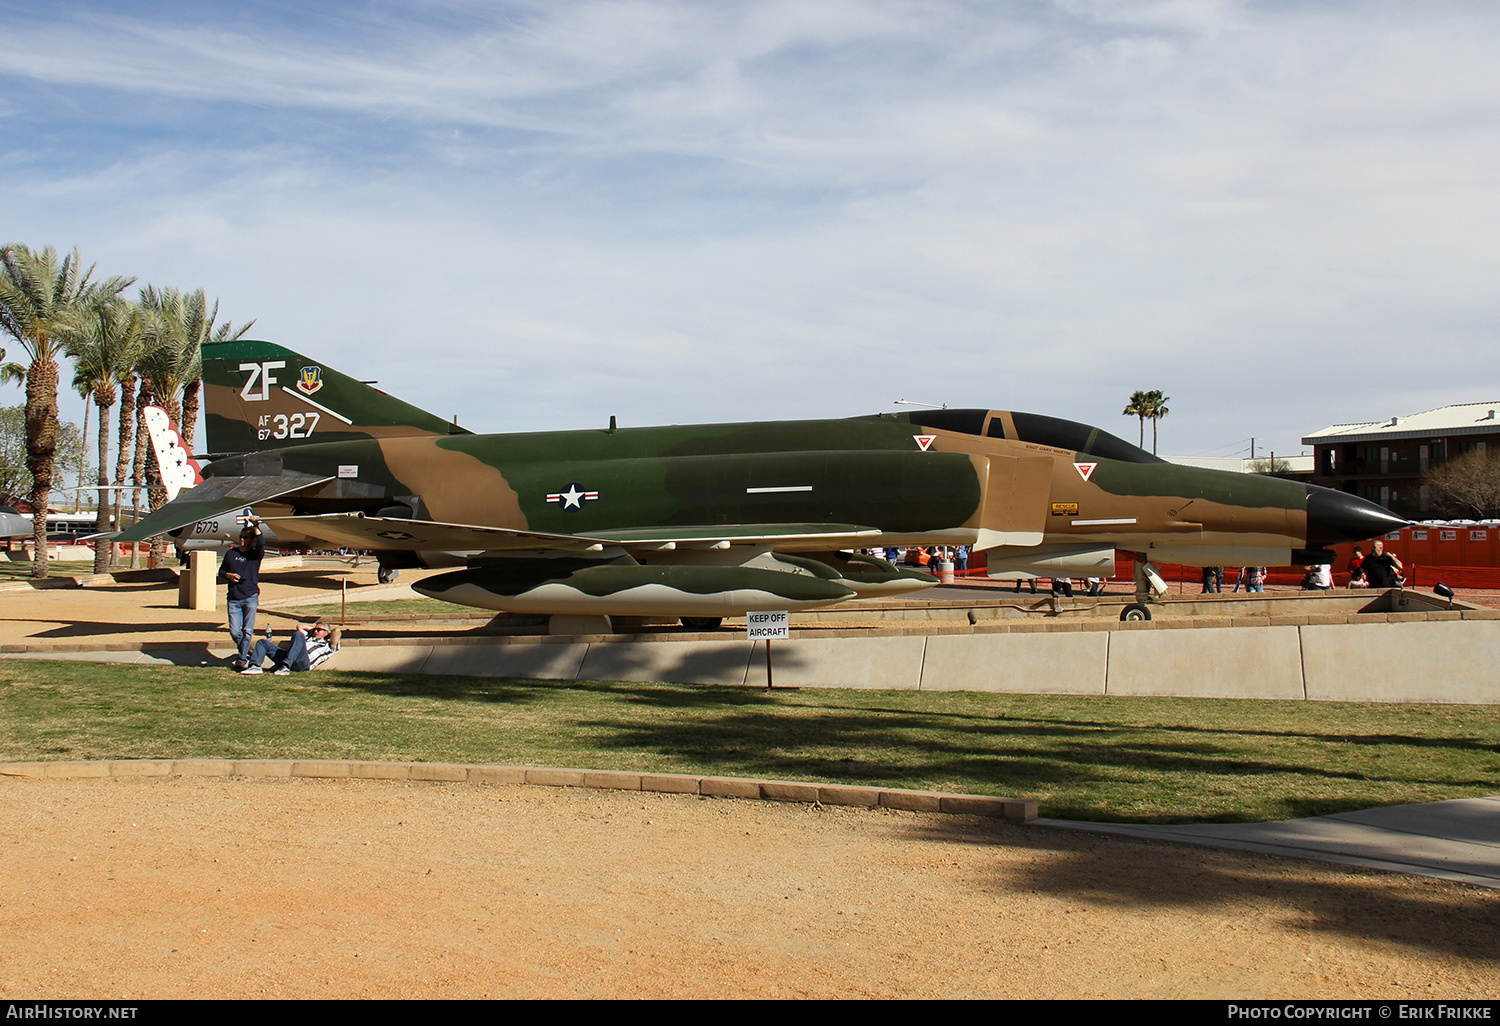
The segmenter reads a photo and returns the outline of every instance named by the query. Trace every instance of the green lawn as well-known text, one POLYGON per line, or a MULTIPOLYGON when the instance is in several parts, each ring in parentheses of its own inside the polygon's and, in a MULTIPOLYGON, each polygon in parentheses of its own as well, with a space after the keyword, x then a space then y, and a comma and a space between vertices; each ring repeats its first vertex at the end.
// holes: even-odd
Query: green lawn
MULTIPOLYGON (((72 560, 68 561, 58 560, 51 560, 48 565, 49 577, 67 577, 93 574, 93 564, 91 560, 86 561, 72 560)), ((30 579, 34 567, 31 561, 15 561, 0 559, 0 581, 30 579)))
POLYGON ((607 682, 587 683, 325 672, 287 677, 244 677, 222 670, 11 661, 0 664, 0 761, 132 758, 353 758, 538 764, 866 783, 1037 798, 1045 816, 1140 822, 1265 820, 1500 792, 1500 708, 1179 699, 1117 699, 818 689, 772 693, 750 688, 607 682))
MULTIPOLYGON (((493 611, 463 606, 424 597, 405 599, 395 599, 379 601, 349 601, 347 605, 347 616, 351 619, 374 618, 411 615, 442 615, 466 618, 491 618, 497 614, 493 611)), ((329 603, 289 606, 285 611, 302 616, 340 617, 341 604, 337 601, 329 603)))

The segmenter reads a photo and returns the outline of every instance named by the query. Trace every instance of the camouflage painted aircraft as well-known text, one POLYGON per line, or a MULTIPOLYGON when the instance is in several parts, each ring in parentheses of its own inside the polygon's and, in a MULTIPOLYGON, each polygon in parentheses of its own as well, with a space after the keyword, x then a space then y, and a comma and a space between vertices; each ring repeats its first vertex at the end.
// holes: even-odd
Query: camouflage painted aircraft
POLYGON ((1321 547, 1385 533, 1406 521, 1353 495, 1281 479, 1172 465, 1098 428, 1048 416, 992 410, 935 410, 829 420, 624 428, 477 435, 268 341, 236 341, 203 347, 207 441, 214 456, 199 482, 119 537, 126 541, 182 530, 254 507, 283 540, 375 551, 383 568, 450 565, 464 568, 423 581, 419 592, 457 603, 516 613, 673 616, 695 625, 757 609, 802 609, 929 587, 935 578, 850 551, 877 546, 966 544, 987 552, 991 576, 1109 576, 1117 548, 1155 561, 1195 565, 1272 565, 1333 560, 1321 547))

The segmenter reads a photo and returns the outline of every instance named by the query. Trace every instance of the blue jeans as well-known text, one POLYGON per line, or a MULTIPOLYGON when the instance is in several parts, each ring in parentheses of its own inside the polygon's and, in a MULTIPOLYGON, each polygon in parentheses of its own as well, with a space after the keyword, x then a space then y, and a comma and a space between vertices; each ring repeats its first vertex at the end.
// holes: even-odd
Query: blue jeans
POLYGON ((258 594, 245 599, 228 601, 228 626, 231 637, 237 647, 239 659, 247 661, 253 643, 258 605, 258 594))
POLYGON ((278 647, 269 639, 262 639, 256 642, 249 660, 251 665, 260 666, 268 656, 273 658, 273 664, 277 666, 285 665, 294 671, 303 672, 310 668, 306 653, 306 636, 301 630, 293 631, 287 647, 278 647))

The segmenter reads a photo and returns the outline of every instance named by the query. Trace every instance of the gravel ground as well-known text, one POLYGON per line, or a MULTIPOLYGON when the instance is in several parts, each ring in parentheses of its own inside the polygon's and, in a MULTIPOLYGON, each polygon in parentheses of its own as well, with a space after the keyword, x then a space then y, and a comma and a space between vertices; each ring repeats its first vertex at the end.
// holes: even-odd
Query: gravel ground
POLYGON ((946 816, 587 790, 355 781, 178 778, 159 780, 0 781, 0 836, 8 869, 0 880, 0 998, 358 997, 542 997, 1493 998, 1500 990, 1500 893, 1433 880, 946 816))

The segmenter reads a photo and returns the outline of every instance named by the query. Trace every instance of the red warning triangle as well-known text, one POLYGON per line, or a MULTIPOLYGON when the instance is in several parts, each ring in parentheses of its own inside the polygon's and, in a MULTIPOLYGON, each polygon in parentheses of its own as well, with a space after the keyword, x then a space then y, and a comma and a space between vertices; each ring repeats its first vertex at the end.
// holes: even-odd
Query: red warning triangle
POLYGON ((927 451, 936 437, 931 435, 915 435, 914 438, 923 452, 927 451))
POLYGON ((1085 482, 1089 481, 1091 475, 1098 465, 1097 463, 1080 463, 1074 462, 1075 468, 1085 482))

